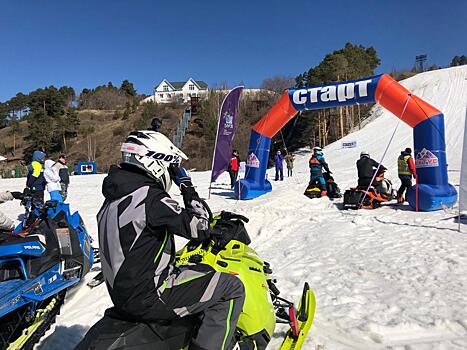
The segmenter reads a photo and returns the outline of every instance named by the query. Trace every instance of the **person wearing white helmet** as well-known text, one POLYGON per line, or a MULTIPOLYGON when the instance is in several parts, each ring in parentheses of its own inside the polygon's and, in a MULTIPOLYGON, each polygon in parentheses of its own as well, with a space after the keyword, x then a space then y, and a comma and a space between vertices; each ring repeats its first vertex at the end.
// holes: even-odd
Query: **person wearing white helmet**
POLYGON ((194 189, 191 179, 180 165, 181 161, 187 159, 186 155, 176 147, 162 134, 155 131, 146 130, 131 132, 121 147, 122 159, 120 166, 113 166, 104 181, 102 190, 106 200, 97 215, 100 252, 104 278, 110 295, 115 307, 119 312, 136 320, 148 321, 169 320, 194 314, 202 314, 202 322, 189 349, 230 349, 235 345, 234 334, 245 296, 244 287, 240 279, 233 275, 217 272, 207 265, 191 265, 175 267, 175 247, 174 234, 189 239, 204 240, 210 237, 210 210, 194 189), (173 181, 178 185, 184 201, 184 209, 168 193, 173 181))
POLYGON ((362 151, 360 154, 360 159, 356 162, 358 174, 358 187, 366 190, 371 185, 371 181, 378 166, 379 166, 380 171, 387 170, 381 163, 381 165, 370 157, 370 154, 366 151, 362 151))
POLYGON ((332 174, 327 163, 324 158, 323 152, 321 147, 313 147, 313 153, 309 161, 310 175, 310 184, 318 184, 322 192, 323 196, 327 194, 326 187, 326 182, 323 175, 323 168, 328 174, 332 174))

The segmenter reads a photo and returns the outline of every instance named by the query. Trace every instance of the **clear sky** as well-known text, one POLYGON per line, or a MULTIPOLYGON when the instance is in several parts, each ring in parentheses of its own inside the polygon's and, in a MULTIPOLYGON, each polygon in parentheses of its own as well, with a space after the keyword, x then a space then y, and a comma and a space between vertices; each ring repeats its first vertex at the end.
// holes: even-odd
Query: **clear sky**
POLYGON ((467 0, 288 0, 177 0, 74 0, 0 0, 0 101, 7 100, 20 91, 26 93, 39 87, 69 85, 79 93, 84 87, 92 87, 112 81, 117 86, 125 78, 133 82, 138 92, 148 94, 163 78, 179 81, 192 77, 212 85, 225 81, 231 86, 243 81, 248 87, 258 87, 264 79, 278 74, 295 76, 315 65, 327 54, 349 42, 375 47, 382 61, 377 72, 387 72, 394 68, 409 68, 413 66, 415 55, 427 53, 429 64, 448 65, 453 56, 467 54, 467 0))

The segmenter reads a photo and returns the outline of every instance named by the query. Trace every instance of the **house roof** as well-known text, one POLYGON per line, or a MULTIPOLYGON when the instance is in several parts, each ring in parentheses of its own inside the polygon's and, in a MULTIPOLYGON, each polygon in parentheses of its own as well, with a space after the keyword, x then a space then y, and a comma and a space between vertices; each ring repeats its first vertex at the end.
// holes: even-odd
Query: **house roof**
POLYGON ((182 82, 178 81, 169 81, 165 79, 157 86, 156 87, 156 88, 165 82, 171 86, 174 90, 181 90, 186 83, 187 81, 192 80, 198 87, 198 88, 203 90, 208 88, 208 84, 203 81, 199 80, 195 80, 190 78, 186 81, 182 82))
POLYGON ((208 88, 208 84, 203 81, 197 80, 195 81, 198 86, 202 89, 206 89, 208 88))
POLYGON ((186 82, 174 82, 170 81, 169 83, 174 89, 178 90, 182 89, 186 82))

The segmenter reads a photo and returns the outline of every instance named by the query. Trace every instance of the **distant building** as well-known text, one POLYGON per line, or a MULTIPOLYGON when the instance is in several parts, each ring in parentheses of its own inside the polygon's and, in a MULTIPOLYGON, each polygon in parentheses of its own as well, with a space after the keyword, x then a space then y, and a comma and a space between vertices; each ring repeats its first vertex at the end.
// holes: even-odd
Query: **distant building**
POLYGON ((154 89, 154 94, 148 97, 141 102, 169 103, 174 102, 185 103, 190 102, 192 98, 197 99, 205 97, 208 92, 208 85, 203 81, 195 80, 190 78, 185 82, 171 82, 165 79, 157 86, 154 89))

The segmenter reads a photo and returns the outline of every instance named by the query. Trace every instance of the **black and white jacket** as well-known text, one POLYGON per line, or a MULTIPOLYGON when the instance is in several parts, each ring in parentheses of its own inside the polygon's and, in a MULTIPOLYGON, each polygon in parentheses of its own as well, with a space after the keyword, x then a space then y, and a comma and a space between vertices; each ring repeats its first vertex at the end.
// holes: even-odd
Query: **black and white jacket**
POLYGON ((174 234, 187 238, 203 240, 207 238, 209 227, 209 214, 193 188, 186 189, 182 192, 185 208, 183 208, 163 190, 150 177, 136 169, 113 166, 104 181, 102 190, 105 197, 105 201, 97 216, 100 254, 103 271, 109 293, 115 306, 122 311, 143 309, 148 299, 156 298, 157 290, 176 269, 174 265, 175 257, 174 234))

